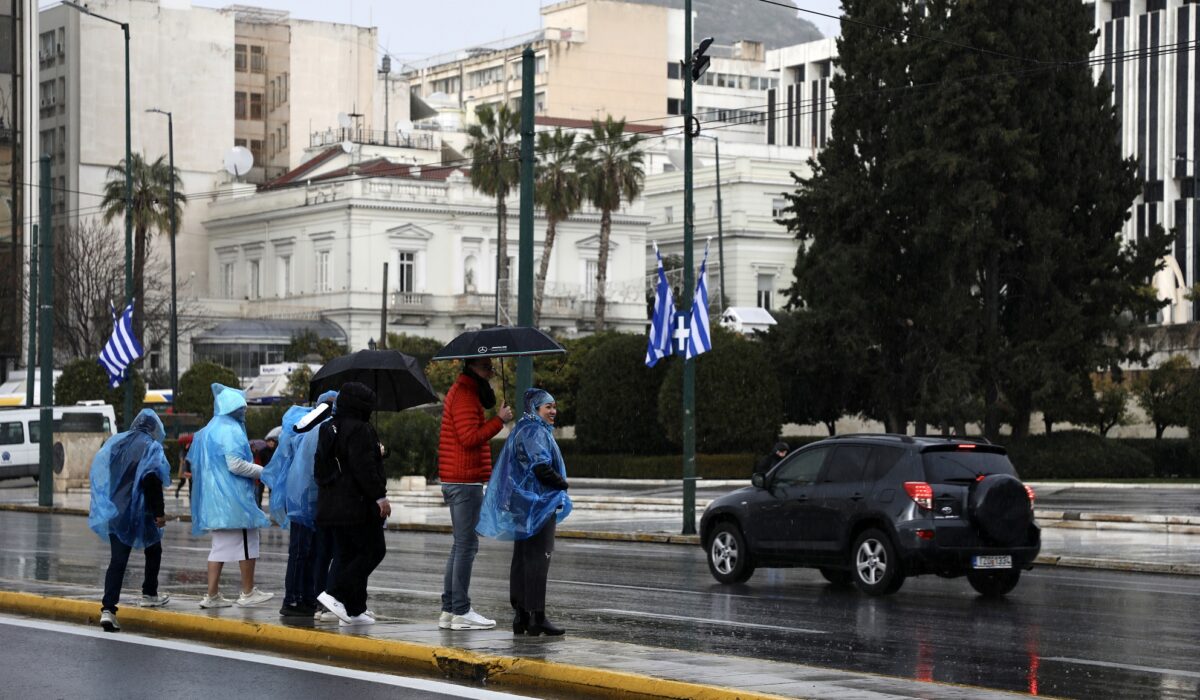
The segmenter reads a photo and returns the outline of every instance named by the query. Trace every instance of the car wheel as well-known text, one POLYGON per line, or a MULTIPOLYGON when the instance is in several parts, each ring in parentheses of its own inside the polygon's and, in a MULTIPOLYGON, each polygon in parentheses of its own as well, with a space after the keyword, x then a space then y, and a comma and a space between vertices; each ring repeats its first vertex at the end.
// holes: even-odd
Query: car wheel
POLYGON ((751 555, 741 531, 735 522, 724 521, 716 525, 708 545, 708 563, 711 573, 718 582, 725 584, 741 583, 749 579, 755 570, 751 555))
POLYGON ((851 551, 852 578, 858 588, 869 595, 883 595, 895 592, 903 583, 904 577, 893 545, 889 537, 879 529, 869 529, 859 535, 851 551))
POLYGON ((821 567, 819 570, 822 576, 832 585, 840 587, 850 586, 853 582, 853 576, 852 572, 842 569, 838 569, 826 567, 821 567))
POLYGON ((1020 572, 1017 568, 1012 570, 986 571, 971 571, 966 575, 970 584, 982 597, 1000 597, 1012 591, 1019 581, 1020 572))

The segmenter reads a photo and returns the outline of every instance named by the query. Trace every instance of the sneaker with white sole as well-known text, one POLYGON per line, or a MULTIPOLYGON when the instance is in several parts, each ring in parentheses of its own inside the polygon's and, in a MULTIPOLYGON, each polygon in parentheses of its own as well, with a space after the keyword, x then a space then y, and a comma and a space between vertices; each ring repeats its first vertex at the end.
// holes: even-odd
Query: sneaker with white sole
POLYGON ((205 595, 200 601, 199 606, 206 609, 230 607, 234 603, 219 593, 214 596, 205 595))
POLYGON ((270 592, 266 592, 262 591, 255 586, 249 593, 240 593, 236 603, 240 607, 254 606, 267 601, 273 598, 275 594, 270 592))
POLYGON ((143 595, 141 598, 139 603, 140 607, 163 607, 170 599, 170 594, 161 593, 153 596, 143 595))
POLYGON ((327 592, 322 592, 317 597, 318 601, 325 606, 328 611, 333 613, 339 619, 347 622, 352 618, 347 612, 343 604, 327 592))
POLYGON ((496 625, 495 620, 489 619, 482 616, 471 608, 466 614, 453 616, 451 623, 451 629, 456 630, 481 629, 493 629, 496 625))
POLYGON ((453 613, 446 611, 442 611, 439 616, 438 625, 439 629, 451 629, 451 624, 454 617, 453 613))
POLYGON ((362 626, 375 624, 376 620, 372 616, 368 615, 365 612, 354 616, 350 616, 348 620, 341 620, 338 625, 344 627, 353 626, 362 626))
POLYGON ((108 610, 102 610, 100 620, 100 626, 107 632, 117 632, 121 629, 116 617, 116 613, 108 610))

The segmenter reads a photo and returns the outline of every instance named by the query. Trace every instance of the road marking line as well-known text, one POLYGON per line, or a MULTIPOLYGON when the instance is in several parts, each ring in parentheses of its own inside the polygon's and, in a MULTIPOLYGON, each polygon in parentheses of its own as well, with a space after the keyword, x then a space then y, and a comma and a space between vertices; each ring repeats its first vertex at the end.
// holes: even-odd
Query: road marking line
POLYGON ((828 634, 825 631, 805 628, 788 627, 753 623, 742 623, 734 621, 673 615, 616 609, 602 609, 588 609, 589 612, 605 613, 629 616, 699 623, 742 628, 765 629, 790 632, 797 632, 809 634, 828 634))
POLYGON ((219 649, 196 644, 127 633, 114 634, 91 628, 85 628, 38 620, 28 620, 0 615, 0 624, 126 643, 262 664, 289 669, 299 670, 342 678, 350 678, 369 682, 475 700, 496 700, 529 697, 422 679, 401 677, 341 667, 333 667, 291 659, 268 656, 247 651, 219 649))
POLYGON ((1192 678, 1200 678, 1200 672, 1186 671, 1112 662, 1097 661, 1067 657, 1041 657, 1041 661, 1054 661, 1100 667, 1139 671, 1164 675, 1180 676, 1192 678))

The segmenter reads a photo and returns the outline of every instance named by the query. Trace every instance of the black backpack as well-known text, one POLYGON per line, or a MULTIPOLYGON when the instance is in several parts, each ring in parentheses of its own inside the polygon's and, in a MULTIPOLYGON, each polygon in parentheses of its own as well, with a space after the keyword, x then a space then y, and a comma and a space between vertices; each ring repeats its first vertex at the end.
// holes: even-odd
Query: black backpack
POLYGON ((326 486, 335 482, 342 474, 342 469, 337 454, 337 439, 338 429, 334 421, 330 420, 320 426, 314 464, 314 479, 319 486, 326 486))

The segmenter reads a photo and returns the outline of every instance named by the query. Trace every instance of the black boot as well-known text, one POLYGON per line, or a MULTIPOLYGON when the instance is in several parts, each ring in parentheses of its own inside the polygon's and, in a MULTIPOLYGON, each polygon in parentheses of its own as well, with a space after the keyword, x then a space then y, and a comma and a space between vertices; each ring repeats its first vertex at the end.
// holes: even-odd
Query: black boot
POLYGON ((530 621, 530 612, 517 608, 513 620, 513 630, 514 634, 525 634, 528 628, 530 621))
POLYGON ((547 619, 544 612, 536 611, 530 612, 530 622, 526 631, 531 636, 537 636, 543 634, 550 636, 557 636, 565 634, 565 629, 558 627, 547 619))

